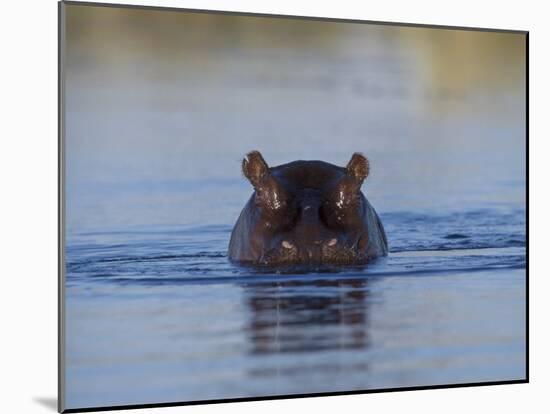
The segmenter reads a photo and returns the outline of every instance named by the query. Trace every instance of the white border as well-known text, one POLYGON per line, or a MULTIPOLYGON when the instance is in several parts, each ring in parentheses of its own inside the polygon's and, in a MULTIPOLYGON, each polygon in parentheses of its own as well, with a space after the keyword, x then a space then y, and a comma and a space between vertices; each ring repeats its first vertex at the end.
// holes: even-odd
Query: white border
MULTIPOLYGON (((3 297, 0 302, 3 332, 1 367, 4 383, 2 403, 4 412, 53 412, 52 402, 56 395, 57 351, 57 15, 56 0, 22 0, 2 3, 1 25, 2 53, 2 159, 0 163, 2 182, 2 207, 3 297)), ((334 2, 271 0, 260 2, 237 0, 122 1, 118 3, 296 15, 526 30, 530 31, 531 134, 530 147, 531 236, 530 241, 531 295, 531 384, 332 397, 169 408, 150 410, 134 410, 130 412, 245 413, 278 413, 282 410, 363 413, 367 410, 373 412, 391 412, 454 413, 496 411, 500 413, 543 412, 548 405, 548 365, 550 349, 547 317, 550 273, 545 259, 548 224, 547 157, 550 148, 545 99, 548 95, 550 27, 543 2, 528 1, 509 3, 502 1, 481 1, 440 2, 423 0, 409 1, 360 2, 348 0, 334 2)))

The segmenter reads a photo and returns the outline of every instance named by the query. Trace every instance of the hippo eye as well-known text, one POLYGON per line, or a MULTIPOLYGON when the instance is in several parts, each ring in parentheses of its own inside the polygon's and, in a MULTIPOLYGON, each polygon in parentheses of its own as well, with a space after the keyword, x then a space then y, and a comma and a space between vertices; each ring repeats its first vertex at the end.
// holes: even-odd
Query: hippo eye
POLYGON ((320 215, 328 226, 352 226, 359 213, 361 204, 361 196, 359 190, 342 185, 337 187, 327 194, 321 206, 320 215))
POLYGON ((282 192, 277 188, 273 186, 269 186, 269 187, 257 190, 257 201, 260 206, 267 208, 272 211, 280 211, 284 210, 288 207, 289 201, 287 195, 282 192))
POLYGON ((293 195, 285 190, 283 186, 272 178, 269 178, 256 189, 255 196, 255 205, 260 208, 261 213, 264 218, 264 222, 269 225, 272 229, 279 229, 290 228, 297 219, 299 214, 293 195))
POLYGON ((280 183, 275 178, 268 176, 263 179, 255 188, 256 200, 257 205, 273 212, 286 210, 290 202, 290 197, 288 193, 280 183))
POLYGON ((361 199, 359 193, 346 191, 346 188, 340 188, 335 192, 334 196, 329 199, 326 203, 326 205, 331 204, 338 210, 342 210, 354 205, 361 199))
POLYGON ((272 208, 276 210, 282 209, 282 208, 286 207, 287 203, 287 202, 277 191, 273 191, 271 195, 271 200, 272 208))
POLYGON ((337 192, 337 194, 335 200, 335 206, 339 209, 343 209, 349 202, 349 195, 343 190, 345 189, 340 188, 337 192))

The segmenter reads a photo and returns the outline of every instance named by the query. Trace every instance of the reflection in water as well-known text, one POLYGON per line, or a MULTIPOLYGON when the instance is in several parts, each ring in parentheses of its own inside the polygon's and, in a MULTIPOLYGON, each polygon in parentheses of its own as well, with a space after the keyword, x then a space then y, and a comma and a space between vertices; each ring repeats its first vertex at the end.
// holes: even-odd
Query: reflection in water
POLYGON ((368 343, 366 300, 368 293, 366 280, 328 280, 318 281, 296 280, 297 281, 274 282, 250 285, 246 290, 246 300, 252 314, 248 330, 252 354, 293 353, 366 348, 368 343))

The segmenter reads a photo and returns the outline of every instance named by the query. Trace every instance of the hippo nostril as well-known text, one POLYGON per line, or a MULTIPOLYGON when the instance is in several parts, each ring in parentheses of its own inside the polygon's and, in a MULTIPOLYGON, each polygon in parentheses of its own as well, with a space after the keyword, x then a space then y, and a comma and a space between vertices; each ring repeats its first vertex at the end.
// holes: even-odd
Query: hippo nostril
POLYGON ((285 240, 281 242, 282 246, 286 249, 290 249, 294 247, 291 243, 285 240))
POLYGON ((337 239, 333 238, 334 239, 330 239, 327 244, 328 246, 332 246, 336 245, 337 241, 337 239))

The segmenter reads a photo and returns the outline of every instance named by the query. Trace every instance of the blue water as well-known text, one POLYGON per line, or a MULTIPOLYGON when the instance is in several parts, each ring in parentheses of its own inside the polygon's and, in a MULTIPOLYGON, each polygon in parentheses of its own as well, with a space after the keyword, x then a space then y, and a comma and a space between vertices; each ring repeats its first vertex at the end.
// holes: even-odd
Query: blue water
MULTIPOLYGON (((232 225, 209 225, 205 226, 175 227, 128 231, 86 232, 71 237, 67 249, 67 286, 90 281, 107 283, 156 284, 232 283, 249 282, 251 271, 255 276, 255 280, 290 274, 290 280, 299 268, 254 268, 231 264, 227 258, 227 247, 232 225)), ((406 213, 380 214, 387 232, 392 235, 389 258, 381 258, 365 267, 337 267, 316 269, 304 268, 303 273, 309 273, 324 269, 330 279, 335 274, 343 273, 357 277, 443 272, 525 267, 525 223, 523 210, 498 211, 490 210, 478 210, 469 212, 435 216, 406 213)))
POLYGON ((95 8, 93 16, 73 12, 69 18, 66 78, 66 408, 183 401, 524 379, 526 294, 524 43, 511 35, 383 27, 277 20, 263 27, 259 21, 221 24, 207 15, 163 18, 161 14, 95 8), (362 189, 380 216, 388 235, 390 254, 363 267, 254 269, 230 264, 226 254, 231 229, 252 190, 239 171, 243 155, 254 148, 260 150, 271 166, 299 159, 317 159, 344 166, 355 150, 370 158, 371 172, 362 189), (115 25, 118 13, 131 13, 115 25))
POLYGON ((391 254, 363 268, 323 269, 319 271, 252 269, 232 265, 227 261, 226 248, 231 226, 217 225, 111 232, 87 232, 71 238, 67 250, 67 275, 68 395, 75 406, 111 405, 224 398, 518 379, 525 377, 525 244, 524 211, 479 210, 458 214, 433 216, 405 213, 381 214, 391 241, 391 254))

